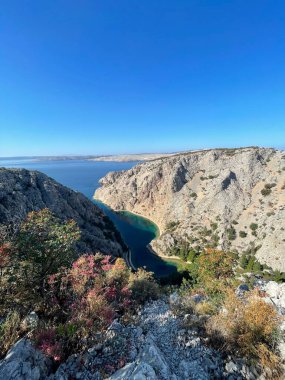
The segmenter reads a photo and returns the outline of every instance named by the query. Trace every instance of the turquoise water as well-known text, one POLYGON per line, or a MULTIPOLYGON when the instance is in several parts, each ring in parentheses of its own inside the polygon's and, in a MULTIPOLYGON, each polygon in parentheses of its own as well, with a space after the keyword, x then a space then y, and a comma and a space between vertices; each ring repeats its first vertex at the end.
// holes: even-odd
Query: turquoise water
MULTIPOLYGON (((127 170, 134 166, 137 162, 129 162, 125 163, 115 162, 100 162, 79 160, 57 161, 47 161, 35 162, 25 159, 12 159, 6 160, 0 159, 0 167, 10 167, 23 168, 40 171, 48 175, 64 185, 82 193, 91 199, 96 188, 100 186, 98 180, 111 171, 127 170)), ((98 201, 94 201, 110 218, 116 226, 131 251, 132 264, 136 267, 144 267, 153 272, 159 277, 168 275, 177 271, 175 264, 173 262, 163 260, 150 252, 147 246, 159 233, 157 226, 149 220, 126 211, 118 213, 114 212, 110 208, 98 201)))

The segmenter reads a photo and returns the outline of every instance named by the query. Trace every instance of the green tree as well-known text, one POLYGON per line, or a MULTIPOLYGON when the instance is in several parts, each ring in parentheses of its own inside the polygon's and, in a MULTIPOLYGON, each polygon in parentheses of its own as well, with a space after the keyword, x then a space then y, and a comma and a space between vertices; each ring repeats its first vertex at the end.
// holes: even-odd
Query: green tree
POLYGON ((197 286, 205 289, 208 294, 214 295, 223 293, 232 280, 234 276, 234 268, 237 264, 235 255, 230 252, 226 252, 218 250, 212 249, 207 249, 198 255, 198 257, 191 266, 190 273, 193 279, 197 286))
POLYGON ((53 215, 49 209, 44 209, 39 211, 29 213, 26 219, 22 224, 18 233, 15 238, 13 245, 14 258, 18 266, 17 274, 22 285, 26 287, 43 295, 45 282, 48 276, 55 273, 63 266, 69 266, 75 258, 75 245, 80 237, 79 229, 73 220, 63 222, 53 215))
POLYGON ((246 269, 249 271, 252 271, 253 270, 254 262, 255 264, 255 259, 252 255, 249 259, 246 269))

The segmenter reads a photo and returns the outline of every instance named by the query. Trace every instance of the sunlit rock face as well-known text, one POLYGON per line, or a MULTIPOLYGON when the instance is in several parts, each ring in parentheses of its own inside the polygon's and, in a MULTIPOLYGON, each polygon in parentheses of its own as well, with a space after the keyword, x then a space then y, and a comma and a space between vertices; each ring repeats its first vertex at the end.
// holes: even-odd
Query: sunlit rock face
POLYGON ((238 149, 217 149, 183 153, 142 163, 127 171, 110 173, 101 180, 101 188, 97 189, 95 196, 116 210, 126 210, 140 214, 152 220, 160 227, 161 236, 151 244, 158 254, 171 255, 171 247, 181 240, 187 240, 195 245, 216 244, 217 248, 236 250, 240 253, 250 248, 255 249, 258 260, 284 272, 285 270, 285 152, 273 149, 251 147, 238 149))

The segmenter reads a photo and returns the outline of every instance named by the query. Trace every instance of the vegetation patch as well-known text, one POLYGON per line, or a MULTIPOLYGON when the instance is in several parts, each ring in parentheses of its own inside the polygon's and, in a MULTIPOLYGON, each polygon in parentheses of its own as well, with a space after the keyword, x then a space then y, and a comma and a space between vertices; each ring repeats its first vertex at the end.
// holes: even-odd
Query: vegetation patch
POLYGON ((261 190, 261 194, 264 196, 268 196, 272 191, 271 189, 276 186, 276 183, 271 183, 269 184, 265 184, 264 188, 261 190))

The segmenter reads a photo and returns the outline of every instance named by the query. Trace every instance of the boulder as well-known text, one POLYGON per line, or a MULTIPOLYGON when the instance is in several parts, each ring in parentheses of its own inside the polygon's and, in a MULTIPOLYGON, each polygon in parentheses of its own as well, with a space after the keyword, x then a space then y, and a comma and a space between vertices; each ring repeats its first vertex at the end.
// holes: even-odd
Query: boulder
POLYGON ((38 326, 39 320, 39 318, 37 314, 33 311, 34 312, 29 313, 24 319, 21 324, 23 329, 25 330, 34 329, 38 326))
POLYGON ((150 334, 146 339, 144 346, 138 357, 138 361, 146 363, 152 367, 155 371, 156 374, 159 375, 159 378, 167 380, 171 377, 171 372, 167 363, 162 353, 155 343, 152 336, 150 334))
POLYGON ((249 288, 247 284, 240 284, 237 288, 235 292, 238 297, 242 297, 244 294, 245 293, 249 291, 249 288))
POLYGON ((143 362, 136 364, 134 361, 133 363, 129 363, 119 370, 117 371, 110 377, 106 380, 158 380, 158 378, 155 373, 154 369, 148 364, 143 362))
POLYGON ((31 342, 27 339, 21 339, 12 347, 4 359, 0 363, 0 379, 11 380, 38 380, 45 379, 49 374, 51 370, 51 360, 46 357, 38 350, 34 348, 31 342))

